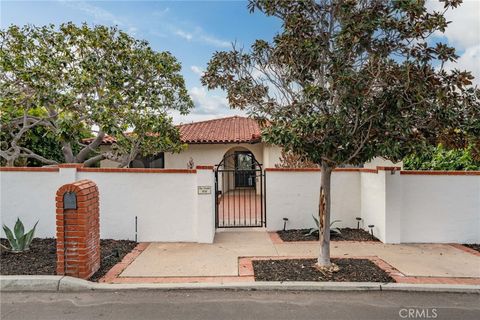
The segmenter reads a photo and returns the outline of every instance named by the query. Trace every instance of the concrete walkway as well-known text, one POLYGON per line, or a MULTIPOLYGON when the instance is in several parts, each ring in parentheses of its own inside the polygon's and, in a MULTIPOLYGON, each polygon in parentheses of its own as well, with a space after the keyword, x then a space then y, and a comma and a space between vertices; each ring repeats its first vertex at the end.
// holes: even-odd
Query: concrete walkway
MULTIPOLYGON (((121 273, 120 277, 194 277, 239 276, 239 257, 283 256, 288 257, 317 257, 319 248, 318 242, 306 243, 274 243, 266 231, 247 231, 245 232, 223 232, 215 234, 215 244, 179 243, 152 243, 121 273)), ((370 242, 339 242, 331 242, 331 257, 350 257, 377 256, 407 276, 416 277, 459 277, 480 278, 480 257, 446 244, 407 244, 395 245, 370 242)))

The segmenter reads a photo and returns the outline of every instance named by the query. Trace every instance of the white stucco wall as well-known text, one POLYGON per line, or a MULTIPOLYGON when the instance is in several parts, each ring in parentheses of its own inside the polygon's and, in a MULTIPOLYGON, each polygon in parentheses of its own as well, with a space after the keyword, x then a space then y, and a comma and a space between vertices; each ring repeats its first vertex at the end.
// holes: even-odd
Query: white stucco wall
POLYGON ((374 169, 378 166, 383 167, 381 166, 387 167, 391 167, 393 166, 403 168, 403 162, 399 162, 395 163, 389 160, 385 159, 381 157, 375 157, 370 161, 365 163, 363 167, 366 168, 370 169, 374 169))
MULTIPOLYGON (((267 229, 272 230, 279 230, 283 229, 283 217, 288 218, 287 229, 309 228, 315 226, 312 215, 318 216, 318 210, 320 187, 320 171, 280 171, 267 169, 266 174, 266 191, 267 229)), ((352 227, 356 226, 356 222, 355 217, 360 215, 360 181, 358 172, 334 172, 332 175, 332 194, 331 221, 336 220, 342 221, 334 226, 342 227, 352 227)))
MULTIPOLYGON (((165 168, 180 169, 186 169, 187 165, 191 158, 194 160, 194 165, 207 166, 217 165, 223 158, 226 153, 233 149, 244 149, 252 152, 257 160, 264 168, 269 167, 273 167, 280 162, 281 148, 276 146, 270 146, 263 143, 249 144, 244 143, 240 144, 231 143, 229 144, 192 144, 188 145, 187 149, 179 153, 165 153, 165 168)), ((99 167, 106 168, 118 167, 118 163, 110 160, 102 160, 99 167)), ((102 148, 106 149, 110 148, 110 146, 102 146, 102 148)))
POLYGON ((480 243, 480 175, 463 176, 459 175, 397 175, 397 179, 403 180, 403 188, 401 218, 401 242, 433 242, 456 243, 480 243))
POLYGON ((196 228, 196 241, 202 243, 212 243, 215 235, 215 197, 214 178, 213 171, 210 169, 201 170, 197 169, 196 180, 197 178, 197 188, 206 186, 211 188, 211 194, 198 194, 198 188, 196 194, 197 200, 196 198, 197 206, 196 215, 193 223, 196 228))
POLYGON ((369 231, 368 225, 374 225, 373 230, 374 235, 382 241, 385 242, 385 197, 386 193, 385 186, 385 171, 379 171, 378 173, 362 172, 360 173, 361 187, 360 191, 361 197, 360 203, 361 207, 360 211, 362 220, 363 228, 369 231))
MULTIPOLYGON (((362 217, 361 227, 369 231, 368 225, 374 225, 373 231, 375 236, 385 243, 431 242, 436 243, 480 243, 480 175, 476 174, 465 175, 456 173, 433 175, 426 173, 407 174, 408 172, 378 170, 378 172, 361 169, 357 171, 333 172, 332 177, 332 220, 338 219, 342 220, 341 226, 356 227, 356 217, 362 217)), ((312 214, 317 214, 320 179, 320 172, 316 171, 303 172, 299 171, 267 171, 267 227, 270 231, 283 229, 283 217, 289 218, 287 229, 309 228, 313 226, 312 214)))
POLYGON ((135 215, 138 220, 138 241, 144 241, 182 241, 196 241, 193 221, 196 203, 196 178, 195 174, 173 173, 153 173, 149 174, 141 173, 78 172, 78 180, 89 179, 97 183, 100 195, 100 222, 101 238, 121 239, 123 237, 134 240, 135 232, 135 215))
POLYGON ((55 237, 55 194, 59 187, 77 180, 90 179, 98 185, 100 197, 100 238, 125 239, 135 239, 135 216, 137 216, 138 228, 138 241, 212 242, 215 230, 213 173, 212 168, 191 173, 151 172, 146 171, 140 172, 128 171, 112 172, 97 172, 91 169, 83 171, 74 169, 61 169, 57 172, 15 172, 1 171, 1 211, 2 223, 12 226, 18 216, 29 226, 39 219, 36 233, 37 237, 55 237), (211 186, 211 193, 206 195, 198 195, 197 186, 211 186))
POLYGON ((187 149, 177 154, 165 153, 165 168, 187 168, 187 164, 190 160, 191 157, 196 165, 218 165, 224 156, 230 149, 237 148, 243 148, 252 152, 257 161, 261 162, 263 158, 263 144, 259 143, 257 144, 194 144, 188 145, 187 149))
POLYGON ((280 147, 272 145, 264 144, 263 159, 263 168, 274 168, 276 164, 280 163, 282 149, 280 147))
MULTIPOLYGON (((69 181, 63 181, 58 172, 45 172, 25 171, 15 172, 2 171, 0 174, 0 213, 1 225, 5 224, 12 230, 17 218, 20 218, 24 224, 26 229, 30 230, 37 221, 36 235, 39 237, 54 237, 56 228, 55 203, 55 195, 58 188, 69 181)), ((2 237, 5 236, 2 228, 1 233, 2 237)))
MULTIPOLYGON (((55 192, 64 184, 83 179, 90 179, 98 184, 100 195, 100 229, 102 238, 135 239, 135 216, 138 216, 138 241, 167 241, 212 242, 215 234, 214 197, 214 175, 211 168, 196 169, 196 171, 107 169, 106 170, 65 168, 55 169, 20 169, 16 171, 0 170, 0 222, 12 226, 19 216, 29 229, 38 219, 37 237, 55 237, 55 192), (211 193, 198 195, 198 186, 211 187, 211 193)), ((480 173, 451 173, 447 174, 356 169, 343 169, 332 173, 332 220, 340 219, 342 227, 356 227, 356 217, 362 217, 363 228, 367 229, 367 225, 374 224, 374 235, 386 243, 431 242, 438 243, 480 243, 480 173)), ((292 229, 313 227, 312 215, 316 215, 318 210, 320 171, 284 170, 266 170, 266 203, 267 227, 270 231, 283 229, 283 217, 289 218, 287 228, 292 229)))

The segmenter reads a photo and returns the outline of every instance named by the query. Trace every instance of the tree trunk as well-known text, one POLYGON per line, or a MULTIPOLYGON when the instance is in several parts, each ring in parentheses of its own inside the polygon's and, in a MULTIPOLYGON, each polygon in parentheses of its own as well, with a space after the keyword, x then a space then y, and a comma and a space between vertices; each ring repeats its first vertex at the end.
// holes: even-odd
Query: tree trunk
POLYGON ((14 165, 15 160, 12 158, 8 158, 6 161, 6 166, 9 167, 13 167, 14 165))
POLYGON ((329 166, 325 163, 322 163, 321 170, 320 200, 319 203, 319 230, 320 248, 320 252, 318 260, 318 266, 323 267, 327 267, 331 265, 330 256, 330 218, 331 196, 331 175, 333 168, 329 166))
POLYGON ((74 157, 71 145, 69 142, 62 142, 62 152, 64 156, 65 163, 74 163, 75 161, 75 157, 74 157))

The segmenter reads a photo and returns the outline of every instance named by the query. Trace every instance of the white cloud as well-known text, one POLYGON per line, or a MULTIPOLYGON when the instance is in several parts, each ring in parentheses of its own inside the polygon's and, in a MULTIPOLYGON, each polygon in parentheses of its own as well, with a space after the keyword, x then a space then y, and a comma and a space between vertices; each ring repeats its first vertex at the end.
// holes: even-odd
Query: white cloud
POLYGON ((170 12, 170 8, 168 7, 165 8, 160 10, 153 11, 152 14, 153 16, 158 17, 162 17, 166 14, 170 12))
POLYGON ((194 103, 195 107, 188 115, 182 115, 176 111, 172 112, 171 114, 176 124, 193 122, 221 118, 234 115, 239 115, 244 116, 247 114, 243 111, 229 108, 228 101, 224 96, 218 95, 201 87, 194 87, 189 90, 189 93, 194 103))
MULTIPOLYGON (((474 83, 480 85, 480 1, 476 0, 465 0, 458 8, 449 10, 445 14, 446 21, 451 21, 446 29, 445 33, 437 32, 436 35, 445 37, 450 45, 455 47, 458 52, 462 53, 455 63, 449 62, 444 65, 446 70, 457 69, 471 71, 475 78, 474 83)), ((437 0, 429 0, 426 4, 427 8, 430 12, 434 10, 440 12, 444 12, 444 4, 437 0)))
POLYGON ((200 27, 196 27, 194 31, 187 31, 177 28, 173 30, 174 34, 188 41, 193 41, 207 44, 222 48, 230 47, 230 42, 223 40, 211 35, 205 33, 200 27))
MULTIPOLYGON (((450 44, 461 50, 466 49, 471 46, 479 45, 480 41, 480 1, 476 0, 465 0, 457 9, 448 10, 445 15, 446 20, 451 22, 446 29, 445 33, 438 32, 437 35, 446 37, 450 44)), ((426 5, 430 12, 432 10, 443 12, 444 3, 443 3, 438 0, 428 0, 426 5)))
POLYGON ((177 29, 174 33, 182 38, 187 40, 190 41, 193 39, 193 35, 192 34, 179 29, 177 29))
POLYGON ((457 69, 471 71, 473 76, 475 77, 474 83, 480 85, 480 44, 467 48, 457 61, 456 63, 448 62, 444 65, 446 70, 457 69))
POLYGON ((104 9, 97 6, 91 4, 85 1, 73 1, 59 0, 59 2, 68 7, 82 11, 95 18, 95 19, 104 21, 118 25, 123 25, 126 24, 110 12, 104 9))
POLYGON ((194 73, 199 76, 202 76, 204 74, 204 70, 203 70, 199 67, 194 65, 190 67, 190 70, 194 73))
POLYGON ((236 115, 245 116, 245 114, 235 110, 233 110, 228 113, 222 114, 209 115, 205 114, 196 114, 192 113, 187 115, 182 115, 178 112, 174 112, 170 113, 173 119, 174 124, 182 124, 201 121, 216 119, 236 115))
POLYGON ((109 11, 102 8, 98 6, 93 5, 85 1, 75 1, 59 0, 60 3, 66 6, 83 12, 93 17, 97 22, 106 23, 119 26, 125 28, 127 33, 134 35, 138 30, 136 27, 126 21, 125 21, 109 11))
POLYGON ((226 98, 208 93, 204 87, 192 87, 189 91, 191 97, 195 105, 195 109, 191 113, 200 114, 205 114, 212 115, 224 113, 229 110, 228 102, 226 98))
POLYGON ((211 36, 205 35, 201 35, 200 38, 202 41, 208 44, 210 44, 216 47, 221 47, 226 48, 231 46, 231 43, 227 41, 221 40, 217 38, 211 36))

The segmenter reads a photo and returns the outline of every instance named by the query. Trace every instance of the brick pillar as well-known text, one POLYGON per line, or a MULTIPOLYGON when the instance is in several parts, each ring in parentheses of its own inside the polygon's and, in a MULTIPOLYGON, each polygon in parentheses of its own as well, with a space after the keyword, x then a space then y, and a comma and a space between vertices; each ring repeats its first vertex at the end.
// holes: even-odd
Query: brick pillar
POLYGON ((58 189, 56 196, 57 263, 57 274, 70 276, 87 279, 93 275, 100 267, 100 247, 99 224, 99 195, 97 186, 93 181, 87 180, 83 180, 64 185, 58 189))

